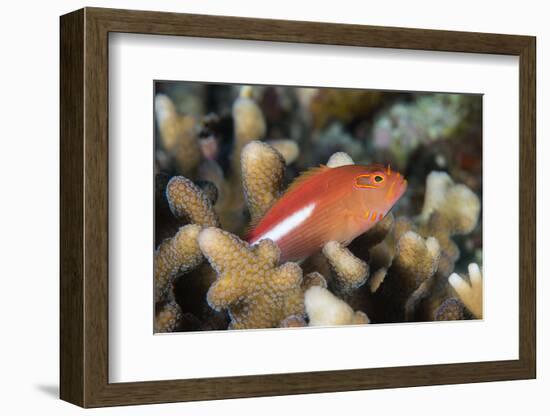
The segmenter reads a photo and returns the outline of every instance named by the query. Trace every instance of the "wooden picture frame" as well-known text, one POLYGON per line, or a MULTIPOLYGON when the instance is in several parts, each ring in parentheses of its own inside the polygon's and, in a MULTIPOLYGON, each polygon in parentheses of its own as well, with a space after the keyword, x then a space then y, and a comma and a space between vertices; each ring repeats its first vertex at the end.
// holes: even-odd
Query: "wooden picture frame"
POLYGON ((61 399, 85 407, 91 407, 311 393, 536 378, 535 274, 536 232, 535 67, 535 37, 524 36, 413 29, 245 18, 91 8, 85 8, 60 17, 61 103, 61 185, 60 352, 61 399), (519 359, 515 360, 298 373, 126 383, 109 383, 108 372, 108 67, 108 35, 112 32, 286 42, 508 55, 519 56, 520 84, 520 180, 519 327, 519 359))

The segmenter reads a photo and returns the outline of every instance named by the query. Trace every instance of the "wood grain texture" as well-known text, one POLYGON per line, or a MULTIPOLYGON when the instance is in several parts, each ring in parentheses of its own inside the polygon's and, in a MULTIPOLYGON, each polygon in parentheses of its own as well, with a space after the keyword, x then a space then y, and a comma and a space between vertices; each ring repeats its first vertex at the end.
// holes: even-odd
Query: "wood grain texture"
POLYGON ((309 393, 534 378, 536 365, 535 304, 535 103, 535 41, 534 37, 304 22, 88 8, 61 17, 61 335, 61 398, 81 406, 89 407, 309 393), (518 360, 353 370, 129 383, 108 383, 108 36, 108 32, 118 32, 284 42, 294 42, 353 46, 514 55, 520 58, 520 205, 520 340, 518 360))
POLYGON ((532 378, 536 378, 536 41, 533 37, 528 45, 523 49, 520 55, 520 141, 519 145, 520 161, 520 186, 519 229, 520 235, 519 282, 519 305, 520 315, 519 320, 520 358, 532 378))
POLYGON ((84 12, 80 10, 63 18, 60 23, 60 88, 60 217, 60 397, 75 404, 84 405, 83 379, 85 372, 82 351, 84 344, 84 322, 83 307, 84 301, 83 278, 84 231, 83 226, 83 168, 84 164, 83 151, 83 141, 84 121, 83 106, 84 80, 83 76, 84 60, 84 12))

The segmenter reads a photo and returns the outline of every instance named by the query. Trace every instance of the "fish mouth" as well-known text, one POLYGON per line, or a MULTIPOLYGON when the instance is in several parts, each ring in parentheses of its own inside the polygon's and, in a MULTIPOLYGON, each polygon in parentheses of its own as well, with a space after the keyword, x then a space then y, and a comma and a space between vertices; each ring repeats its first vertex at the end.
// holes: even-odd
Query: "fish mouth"
POLYGON ((408 181, 402 176, 400 176, 400 188, 399 197, 398 199, 404 194, 407 189, 408 185, 408 181))
POLYGON ((405 192, 407 188, 408 184, 407 180, 403 176, 398 173, 398 177, 391 183, 386 196, 387 199, 392 205, 398 201, 405 192))

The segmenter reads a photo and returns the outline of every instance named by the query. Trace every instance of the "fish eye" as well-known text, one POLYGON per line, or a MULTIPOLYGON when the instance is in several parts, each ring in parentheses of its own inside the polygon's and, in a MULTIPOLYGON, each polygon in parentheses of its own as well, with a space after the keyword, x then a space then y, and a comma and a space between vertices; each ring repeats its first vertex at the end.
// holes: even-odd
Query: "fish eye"
POLYGON ((372 174, 368 173, 366 174, 362 174, 355 178, 355 185, 359 188, 377 188, 381 186, 385 179, 384 175, 379 173, 372 174))

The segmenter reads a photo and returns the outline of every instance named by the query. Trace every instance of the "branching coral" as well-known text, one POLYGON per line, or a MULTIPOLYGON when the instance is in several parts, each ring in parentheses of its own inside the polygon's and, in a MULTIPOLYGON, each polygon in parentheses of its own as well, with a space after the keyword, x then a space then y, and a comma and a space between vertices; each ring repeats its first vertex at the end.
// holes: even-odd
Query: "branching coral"
POLYGON ((395 320, 432 320, 436 315, 443 316, 443 310, 438 310, 449 296, 447 277, 454 269, 454 265, 460 254, 458 247, 452 239, 453 235, 470 233, 477 224, 480 210, 479 197, 464 185, 456 185, 446 173, 432 172, 427 179, 424 207, 416 223, 403 217, 396 220, 391 234, 387 239, 370 250, 370 264, 374 272, 368 284, 373 295, 374 310, 372 314, 373 319, 378 320, 380 316, 378 312, 382 311, 386 319, 395 320), (426 260, 421 262, 401 261, 410 257, 413 252, 426 260), (392 305, 393 316, 387 315, 383 305, 392 305), (403 257, 403 247, 408 247, 409 254, 403 257))
POLYGON ((482 275, 478 265, 473 263, 468 266, 469 278, 469 283, 464 279, 455 273, 451 274, 448 279, 450 284, 456 292, 464 304, 468 309, 476 318, 480 319, 482 318, 483 304, 483 292, 482 275))
POLYGON ((203 258, 197 240, 201 227, 192 223, 181 228, 174 237, 166 240, 158 247, 155 253, 154 262, 155 297, 157 302, 172 298, 172 287, 174 280, 179 273, 184 273, 199 265, 203 258))
MULTIPOLYGON (((230 155, 230 167, 226 175, 215 160, 203 161, 199 167, 199 177, 214 183, 218 189, 219 197, 216 208, 221 224, 224 229, 237 233, 242 232, 246 218, 243 211, 244 206, 243 187, 243 175, 248 168, 247 166, 242 166, 243 150, 250 142, 263 139, 266 132, 266 123, 261 109, 252 97, 253 87, 242 87, 238 98, 234 101, 232 110, 234 134, 233 146, 230 155)), ((284 162, 279 153, 278 157, 283 161, 283 168, 280 174, 284 174, 284 162)), ((256 163, 256 169, 260 168, 261 163, 256 163)), ((285 142, 282 146, 288 148, 285 142)), ((254 154, 249 154, 251 160, 254 154)), ((290 153, 288 157, 295 157, 290 153)))
POLYGON ((154 326, 154 332, 156 333, 175 332, 181 324, 183 316, 182 313, 181 308, 175 301, 171 301, 162 306, 161 310, 156 314, 154 326))
POLYGON ((397 243, 396 253, 387 272, 376 291, 378 301, 387 306, 391 305, 391 309, 382 319, 392 322, 398 322, 412 319, 415 307, 425 293, 425 284, 433 275, 437 267, 440 254, 439 244, 435 238, 430 237, 426 240, 411 230, 401 236, 397 243))
POLYGON ((459 248, 452 237, 456 235, 465 235, 471 233, 477 225, 480 213, 481 204, 478 196, 463 184, 455 184, 446 173, 438 172, 432 172, 428 176, 426 183, 426 200, 419 219, 418 232, 425 237, 430 236, 437 238, 441 248, 441 254, 436 274, 431 283, 430 294, 422 303, 424 319, 432 319, 434 312, 443 301, 451 295, 447 278, 454 270, 456 262, 460 256, 459 248))
POLYGON ((465 316, 465 308, 463 303, 459 300, 455 298, 447 298, 436 311, 434 318, 434 320, 439 321, 464 320, 465 316))
POLYGON ((210 227, 202 231, 199 236, 199 244, 202 251, 218 274, 218 278, 208 291, 207 299, 211 307, 217 310, 228 309, 231 317, 230 328, 235 329, 277 327, 284 320, 292 315, 299 316, 303 315, 303 293, 300 286, 302 282, 302 270, 296 263, 288 263, 278 266, 280 252, 277 246, 270 240, 263 240, 253 248, 232 234, 217 228, 210 227))
POLYGON ((276 151, 280 153, 284 160, 286 165, 290 165, 298 158, 300 154, 300 150, 296 142, 291 140, 277 139, 279 140, 268 140, 266 143, 273 147, 276 151))
POLYGON ((449 176, 443 172, 433 172, 428 175, 426 183, 426 193, 424 204, 420 218, 421 223, 425 224, 429 222, 434 212, 440 212, 446 223, 444 228, 452 234, 466 234, 472 231, 476 225, 478 220, 481 206, 479 199, 476 194, 463 184, 455 184, 449 176))
POLYGON ((293 315, 283 320, 279 325, 280 328, 292 328, 303 327, 307 326, 307 324, 303 316, 299 316, 293 315))
POLYGON ((319 286, 325 288, 327 288, 327 284, 326 280, 322 274, 318 272, 307 273, 303 278, 302 284, 302 288, 304 291, 314 286, 319 286))
POLYGON ((368 324, 369 320, 366 314, 360 311, 355 311, 345 302, 334 295, 328 290, 320 286, 311 286, 305 293, 305 306, 310 326, 350 325, 351 324, 368 324))
POLYGON ((369 270, 367 263, 353 255, 350 250, 344 247, 339 242, 333 241, 329 241, 323 248, 323 253, 329 261, 335 272, 336 276, 336 280, 341 290, 345 292, 348 292, 364 284, 368 276, 369 270))
MULTIPOLYGON (((163 190, 156 199, 165 223, 156 228, 156 242, 162 241, 155 254, 156 331, 226 329, 290 327, 368 323, 367 313, 373 322, 399 322, 409 320, 445 320, 481 317, 481 286, 475 283, 476 275, 470 271, 470 285, 453 272, 462 250, 474 252, 473 238, 452 238, 476 231, 481 206, 478 196, 464 185, 455 184, 447 173, 433 172, 427 176, 424 204, 420 215, 414 219, 408 211, 421 199, 422 186, 418 187, 418 178, 426 174, 426 167, 416 170, 410 184, 414 192, 406 195, 394 213, 408 215, 394 218, 390 213, 373 228, 346 246, 336 240, 328 242, 300 265, 293 263, 279 264, 279 248, 268 239, 250 247, 235 235, 243 235, 249 217, 253 224, 262 218, 283 192, 284 184, 302 170, 329 158, 326 166, 333 168, 354 163, 351 156, 362 163, 378 160, 406 162, 408 173, 412 162, 390 154, 395 143, 385 144, 385 134, 403 133, 407 156, 415 149, 418 137, 406 136, 407 113, 385 131, 380 117, 369 115, 368 121, 355 118, 358 113, 371 112, 381 100, 378 93, 310 90, 304 100, 308 111, 300 117, 310 131, 298 128, 283 113, 293 111, 298 102, 290 97, 283 112, 269 111, 279 104, 252 98, 253 92, 263 92, 262 88, 244 87, 234 102, 235 87, 224 91, 226 105, 233 101, 232 117, 220 107, 214 109, 220 116, 205 116, 200 120, 178 113, 168 96, 157 94, 155 101, 160 143, 155 167, 159 172, 163 190), (375 139, 369 140, 368 132, 374 121, 375 139), (278 139, 282 137, 295 137, 297 141, 278 139), (366 155, 366 148, 376 153, 366 155)), ((458 125, 448 118, 448 127, 430 133, 429 140, 446 135, 458 125)), ((448 167, 454 177, 470 184, 448 167)))
POLYGON ((211 199, 216 197, 213 190, 208 191, 209 185, 205 184, 206 193, 188 179, 180 176, 171 178, 166 187, 166 195, 170 209, 176 218, 187 220, 192 223, 181 228, 174 236, 163 241, 155 252, 154 272, 155 282, 155 297, 158 311, 155 319, 159 322, 159 328, 166 332, 170 327, 166 322, 167 316, 163 311, 174 311, 165 302, 175 302, 174 286, 177 276, 191 271, 201 264, 203 257, 198 244, 198 236, 202 226, 217 225, 218 221, 211 205, 211 199))
POLYGON ((282 187, 285 162, 280 153, 268 144, 257 141, 253 141, 245 146, 242 153, 242 172, 244 192, 252 220, 253 221, 260 219, 276 200, 279 196, 282 187))
POLYGON ((258 105, 252 98, 252 87, 242 87, 240 97, 234 102, 232 111, 234 123, 234 130, 235 140, 232 158, 232 167, 234 176, 240 179, 241 165, 241 153, 245 145, 254 140, 260 140, 265 136, 266 130, 266 125, 263 113, 258 105))
POLYGON ((171 179, 168 184, 166 190, 166 195, 171 210, 175 217, 188 220, 189 222, 203 226, 219 226, 219 221, 212 207, 211 201, 205 193, 196 185, 190 180, 181 176, 176 176, 171 179))
POLYGON ((195 117, 188 115, 180 115, 176 110, 175 106, 169 97, 159 93, 155 98, 155 106, 156 118, 160 134, 160 139, 163 149, 175 160, 180 172, 185 175, 192 174, 195 170, 200 162, 201 158, 201 152, 195 127, 197 121, 195 117))

